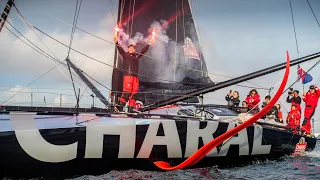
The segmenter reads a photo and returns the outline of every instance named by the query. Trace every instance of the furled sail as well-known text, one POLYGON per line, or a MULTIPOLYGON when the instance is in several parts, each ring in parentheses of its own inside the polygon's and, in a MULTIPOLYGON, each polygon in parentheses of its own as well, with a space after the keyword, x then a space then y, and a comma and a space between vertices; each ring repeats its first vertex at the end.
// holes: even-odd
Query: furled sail
MULTIPOLYGON (((136 51, 140 51, 149 41, 151 37, 151 33, 154 29, 156 33, 154 44, 150 46, 146 54, 139 61, 139 70, 138 74, 139 80, 139 93, 138 99, 146 105, 171 98, 174 96, 180 96, 187 93, 213 84, 208 75, 206 64, 201 50, 200 45, 192 15, 190 5, 188 0, 166 0, 156 1, 134 0, 119 0, 118 21, 118 27, 123 30, 119 34, 119 44, 123 47, 126 52, 128 45, 132 44, 136 45, 136 51)), ((123 63, 121 55, 116 51, 115 55, 112 82, 112 90, 113 100, 116 101, 122 90, 123 63)), ((198 102, 197 98, 186 100, 189 101, 198 102)))

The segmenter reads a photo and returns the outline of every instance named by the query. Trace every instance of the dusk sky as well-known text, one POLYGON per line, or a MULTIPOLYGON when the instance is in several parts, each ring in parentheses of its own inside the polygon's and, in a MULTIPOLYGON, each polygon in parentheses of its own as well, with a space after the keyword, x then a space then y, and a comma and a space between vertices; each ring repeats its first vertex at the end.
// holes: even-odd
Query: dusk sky
MULTIPOLYGON (((291 0, 296 28, 299 50, 298 55, 295 41, 289 0, 190 0, 194 17, 199 28, 199 33, 206 63, 211 79, 215 82, 222 81, 274 65, 285 62, 285 53, 287 49, 292 59, 305 56, 320 51, 320 29, 306 0, 291 0), (219 76, 211 74, 224 75, 219 76)), ((7 92, 19 90, 40 76, 54 66, 53 62, 39 54, 16 38, 4 27, 0 35, 0 59, 1 63, 0 70, 0 97, 1 103, 15 92, 7 92)), ((71 30, 70 26, 54 18, 50 14, 72 24, 77 0, 30 0, 26 1, 16 0, 16 5, 24 17, 32 24, 65 44, 69 44, 71 30)), ((57 68, 30 86, 21 94, 4 104, 14 104, 20 102, 30 105, 30 93, 25 93, 33 91, 33 105, 43 105, 44 94, 48 105, 59 105, 60 94, 68 94, 63 96, 63 102, 70 106, 76 104, 71 82, 67 78, 70 74, 63 66, 59 66, 60 70, 57 68), (58 94, 45 94, 40 92, 49 92, 58 94)), ((118 0, 83 0, 77 26, 87 31, 112 42, 113 30, 116 23, 118 4, 118 0)), ((113 64, 114 45, 77 30, 76 29, 72 47, 92 57, 109 64, 113 64)), ((42 41, 25 25, 17 15, 16 9, 12 8, 8 20, 29 39, 50 54, 46 46, 62 61, 67 57, 68 49, 34 30, 42 41)), ((71 60, 90 75, 95 77, 98 81, 110 88, 110 83, 112 68, 104 65, 71 51, 70 56, 71 60)), ((239 91, 242 102, 251 89, 237 86, 233 86, 206 95, 205 103, 226 104, 224 97, 230 89, 239 91)), ((266 88, 274 87, 275 93, 285 71, 280 71, 275 73, 251 80, 253 84, 241 83, 241 85, 257 87, 262 86, 266 88)), ((311 84, 319 83, 320 67, 316 67, 310 72, 314 79, 305 86, 306 91, 311 84)), ((309 0, 312 7, 320 22, 320 0, 309 0)), ((92 102, 90 89, 81 100, 82 105, 90 106, 92 102)), ((288 86, 297 79, 296 71, 297 67, 293 66, 291 70, 288 86)), ((290 105, 284 101, 287 93, 279 100, 284 106, 282 110, 285 118, 290 105)), ((314 117, 316 121, 316 131, 320 132, 320 109, 317 109, 314 117)), ((317 59, 300 65, 306 70, 316 63, 317 59)), ((84 91, 85 85, 76 78, 76 87, 84 91)), ((293 88, 299 90, 302 96, 303 87, 300 80, 293 88)), ((99 85, 96 86, 108 97, 108 90, 99 85)), ((262 98, 267 95, 268 91, 257 89, 262 98)), ((0 9, 3 10, 7 0, 0 0, 0 9)), ((98 100, 94 102, 100 104, 98 100)))

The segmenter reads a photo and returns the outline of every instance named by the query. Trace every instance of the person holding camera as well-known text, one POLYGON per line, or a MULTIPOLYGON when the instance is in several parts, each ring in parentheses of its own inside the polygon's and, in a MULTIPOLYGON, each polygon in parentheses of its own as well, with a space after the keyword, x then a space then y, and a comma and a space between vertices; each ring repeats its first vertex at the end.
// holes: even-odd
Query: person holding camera
POLYGON ((301 113, 301 97, 299 96, 299 92, 298 90, 294 90, 293 92, 293 88, 288 89, 291 91, 288 92, 288 96, 286 101, 287 103, 291 103, 291 107, 292 105, 296 105, 296 109, 301 113))
MULTIPOLYGON (((262 117, 262 119, 275 120, 276 122, 280 122, 278 118, 278 110, 276 106, 273 106, 271 110, 262 117)), ((265 102, 263 102, 262 107, 263 108, 271 101, 271 97, 272 96, 268 95, 266 96, 265 97, 265 102)))
POLYGON ((311 124, 310 120, 313 115, 314 115, 316 107, 317 107, 319 96, 320 98, 320 92, 319 88, 315 85, 311 85, 308 92, 303 94, 303 100, 305 103, 304 120, 302 124, 302 130, 305 130, 306 134, 310 134, 311 132, 311 124))
POLYGON ((228 94, 227 94, 225 98, 228 103, 228 106, 237 107, 239 106, 240 102, 239 95, 238 91, 234 91, 232 95, 232 90, 230 90, 228 94))

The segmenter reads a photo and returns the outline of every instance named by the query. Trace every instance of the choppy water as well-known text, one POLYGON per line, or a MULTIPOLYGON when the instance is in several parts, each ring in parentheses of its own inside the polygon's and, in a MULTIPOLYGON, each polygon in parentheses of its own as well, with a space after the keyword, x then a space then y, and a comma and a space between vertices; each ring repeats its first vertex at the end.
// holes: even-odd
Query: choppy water
POLYGON ((136 179, 142 180, 143 179, 166 180, 181 179, 185 180, 208 179, 278 179, 299 179, 304 180, 314 179, 320 180, 320 145, 318 140, 316 148, 313 151, 302 156, 295 156, 284 157, 280 159, 273 161, 267 161, 241 167, 222 169, 215 167, 194 169, 184 170, 165 172, 155 172, 135 170, 121 171, 111 171, 110 173, 98 176, 84 176, 72 179, 75 180, 104 180, 108 179, 113 180, 136 179))

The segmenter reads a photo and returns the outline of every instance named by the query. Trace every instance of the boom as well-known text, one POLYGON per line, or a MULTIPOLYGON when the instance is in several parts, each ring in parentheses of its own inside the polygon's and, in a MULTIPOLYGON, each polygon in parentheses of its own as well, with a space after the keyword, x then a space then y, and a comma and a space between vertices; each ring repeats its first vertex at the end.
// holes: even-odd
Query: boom
MULTIPOLYGON (((269 67, 255 72, 248 74, 235 78, 215 84, 189 93, 178 97, 171 98, 167 100, 152 104, 148 106, 146 106, 139 111, 143 112, 147 111, 160 107, 165 106, 169 104, 173 104, 186 99, 190 97, 194 97, 197 96, 211 92, 230 86, 236 84, 249 80, 265 75, 281 70, 286 68, 286 64, 285 62, 280 64, 269 67)), ((293 60, 290 62, 290 66, 292 66, 305 62, 309 61, 316 58, 320 57, 320 52, 318 52, 304 57, 293 60)))

